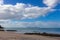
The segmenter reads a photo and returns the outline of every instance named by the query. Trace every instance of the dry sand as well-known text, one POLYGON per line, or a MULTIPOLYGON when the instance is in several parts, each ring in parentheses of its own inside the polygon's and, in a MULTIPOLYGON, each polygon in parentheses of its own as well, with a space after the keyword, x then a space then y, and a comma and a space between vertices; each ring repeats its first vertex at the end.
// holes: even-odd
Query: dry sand
POLYGON ((8 32, 0 31, 0 40, 60 40, 60 36, 59 38, 54 37, 50 37, 37 35, 28 35, 16 33, 12 32, 8 32))

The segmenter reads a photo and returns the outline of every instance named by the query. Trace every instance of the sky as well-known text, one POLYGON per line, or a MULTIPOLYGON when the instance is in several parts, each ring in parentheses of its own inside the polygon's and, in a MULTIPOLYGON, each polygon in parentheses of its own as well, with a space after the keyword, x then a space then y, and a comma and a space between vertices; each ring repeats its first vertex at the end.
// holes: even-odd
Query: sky
POLYGON ((47 28, 60 28, 60 0, 0 0, 0 25, 2 25, 4 27, 34 27, 47 28))

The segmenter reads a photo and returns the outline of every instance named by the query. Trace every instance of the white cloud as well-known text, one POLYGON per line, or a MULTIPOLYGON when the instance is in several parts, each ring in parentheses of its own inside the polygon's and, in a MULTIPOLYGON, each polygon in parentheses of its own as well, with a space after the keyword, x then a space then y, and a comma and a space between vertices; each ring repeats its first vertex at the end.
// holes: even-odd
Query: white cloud
MULTIPOLYGON (((31 19, 32 18, 36 18, 40 16, 44 16, 53 9, 49 8, 51 7, 41 7, 35 6, 28 4, 20 3, 16 3, 16 5, 7 4, 9 5, 5 4, 4 5, 3 2, 3 0, 0 0, 1 3, 0 4, 3 4, 3 5, 0 5, 0 19, 6 19, 4 20, 9 19, 17 19, 15 20, 21 19, 19 20, 23 19, 27 19, 25 18, 31 19)), ((45 0, 44 3, 49 6, 54 6, 56 3, 57 2, 53 0, 51 4, 51 2, 49 3, 50 2, 45 0)))
POLYGON ((2 5, 4 3, 3 0, 0 0, 0 5, 2 5))
POLYGON ((0 5, 0 19, 18 19, 31 18, 35 18, 39 16, 43 16, 44 15, 52 9, 47 8, 43 7, 45 8, 41 8, 37 6, 32 6, 21 3, 17 3, 16 5, 0 5))
POLYGON ((39 27, 50 27, 54 26, 52 27, 58 26, 59 28, 60 24, 60 23, 52 22, 43 22, 39 21, 35 22, 16 22, 10 21, 13 19, 20 20, 28 18, 28 19, 40 17, 38 16, 44 16, 48 14, 48 12, 53 11, 55 10, 51 8, 55 6, 56 6, 57 3, 56 0, 55 1, 53 0, 54 1, 51 0, 47 1, 49 0, 45 0, 44 3, 49 7, 41 7, 35 6, 28 4, 20 3, 16 3, 16 5, 6 4, 2 3, 5 1, 1 0, 0 1, 0 24, 5 27, 18 27, 16 26, 21 27, 36 27, 34 26, 39 27), (49 3, 49 1, 50 1, 50 2, 49 3))
POLYGON ((10 21, 0 21, 0 24, 4 27, 18 27, 16 28, 21 27, 34 27, 47 28, 60 28, 60 22, 45 22, 41 21, 31 22, 22 22, 14 21, 16 22, 10 21))
POLYGON ((43 3, 47 5, 48 7, 52 7, 51 8, 56 6, 59 0, 43 0, 43 3))

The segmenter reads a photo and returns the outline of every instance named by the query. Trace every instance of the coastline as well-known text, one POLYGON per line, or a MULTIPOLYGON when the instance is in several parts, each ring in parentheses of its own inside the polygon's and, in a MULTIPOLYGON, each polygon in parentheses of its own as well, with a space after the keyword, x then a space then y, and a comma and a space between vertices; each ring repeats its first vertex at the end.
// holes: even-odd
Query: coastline
POLYGON ((56 37, 60 37, 60 34, 56 34, 50 33, 42 32, 44 33, 25 33, 23 34, 30 35, 40 35, 45 36, 56 37))
POLYGON ((60 40, 60 37, 56 37, 58 38, 55 37, 52 37, 39 35, 29 35, 23 34, 12 32, 10 32, 0 31, 0 40, 60 40))

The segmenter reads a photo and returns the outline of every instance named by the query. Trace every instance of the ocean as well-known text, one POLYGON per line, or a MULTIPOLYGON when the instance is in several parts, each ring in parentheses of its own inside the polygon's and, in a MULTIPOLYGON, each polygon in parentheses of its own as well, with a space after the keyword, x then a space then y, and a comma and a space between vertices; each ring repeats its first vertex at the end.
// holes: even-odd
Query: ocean
POLYGON ((5 28, 5 30, 16 30, 17 33, 43 33, 44 32, 49 33, 60 34, 60 28, 31 28, 27 27, 29 28, 5 28))

